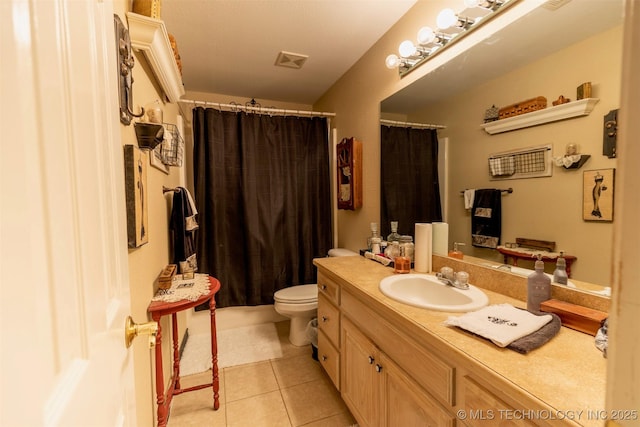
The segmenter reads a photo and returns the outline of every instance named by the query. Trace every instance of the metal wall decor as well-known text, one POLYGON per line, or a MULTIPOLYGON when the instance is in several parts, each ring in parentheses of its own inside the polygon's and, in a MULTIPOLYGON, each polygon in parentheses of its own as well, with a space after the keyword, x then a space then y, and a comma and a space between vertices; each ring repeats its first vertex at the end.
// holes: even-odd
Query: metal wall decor
POLYGON ((116 39, 118 58, 118 64, 119 90, 120 120, 123 124, 128 125, 131 123, 132 117, 142 117, 144 114, 144 109, 138 114, 132 112, 133 102, 132 83, 133 85, 132 69, 135 63, 132 51, 129 32, 117 14, 114 14, 114 24, 116 39))

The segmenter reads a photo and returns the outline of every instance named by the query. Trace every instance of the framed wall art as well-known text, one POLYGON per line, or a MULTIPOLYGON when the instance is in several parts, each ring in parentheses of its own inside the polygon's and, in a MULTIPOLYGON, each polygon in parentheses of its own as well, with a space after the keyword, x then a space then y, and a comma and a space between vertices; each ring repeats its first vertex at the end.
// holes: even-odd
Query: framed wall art
POLYGON ((150 165, 166 174, 169 174, 169 165, 164 164, 162 156, 162 143, 154 149, 149 152, 150 165))
POLYGON ((615 169, 612 168, 608 169, 604 169, 584 171, 583 180, 583 220, 588 221, 596 221, 609 222, 613 221, 614 203, 615 175, 615 169))
POLYGON ((338 209, 354 210, 362 207, 362 143, 354 138, 344 138, 336 147, 337 169, 338 170, 337 183, 338 209))
POLYGON ((143 245, 148 242, 148 214, 147 191, 147 178, 148 152, 141 150, 133 145, 124 145, 124 151, 125 173, 125 186, 127 218, 127 225, 128 247, 135 248, 143 245))

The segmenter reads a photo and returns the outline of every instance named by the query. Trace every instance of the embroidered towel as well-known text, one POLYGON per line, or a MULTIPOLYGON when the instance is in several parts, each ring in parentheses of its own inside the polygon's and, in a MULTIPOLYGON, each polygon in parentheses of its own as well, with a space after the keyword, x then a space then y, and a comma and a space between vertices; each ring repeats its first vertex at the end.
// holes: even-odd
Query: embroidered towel
POLYGON ((549 314, 539 316, 513 306, 509 304, 498 304, 485 307, 479 310, 465 314, 461 316, 450 316, 445 322, 445 324, 458 327, 490 340, 500 347, 505 347, 514 341, 530 334, 538 330, 552 320, 552 316, 549 314))
POLYGON ((472 246, 496 249, 500 242, 501 230, 501 191, 497 189, 480 189, 475 191, 474 201, 471 218, 472 224, 471 230, 472 232, 472 246))

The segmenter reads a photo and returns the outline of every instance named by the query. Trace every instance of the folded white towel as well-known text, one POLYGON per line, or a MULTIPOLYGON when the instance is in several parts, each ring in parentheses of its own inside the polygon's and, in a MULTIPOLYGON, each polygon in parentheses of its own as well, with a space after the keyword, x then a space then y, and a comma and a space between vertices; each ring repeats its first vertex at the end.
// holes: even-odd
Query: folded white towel
POLYGON ((539 316, 522 309, 517 308, 509 304, 498 304, 485 307, 479 310, 465 314, 461 316, 451 316, 445 322, 445 324, 458 327, 466 330, 490 340, 500 347, 505 347, 514 341, 530 334, 536 331, 552 320, 552 316, 547 314, 539 316))
POLYGON ((475 195, 475 189, 466 189, 468 190, 464 190, 464 199, 465 209, 471 209, 473 206, 475 195))

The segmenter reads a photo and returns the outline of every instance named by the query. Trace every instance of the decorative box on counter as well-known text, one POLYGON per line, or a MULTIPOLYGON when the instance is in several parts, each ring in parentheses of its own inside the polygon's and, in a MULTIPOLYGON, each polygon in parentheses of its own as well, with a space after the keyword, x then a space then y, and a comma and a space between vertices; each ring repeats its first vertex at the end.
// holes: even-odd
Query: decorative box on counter
POLYGON ((607 313, 558 300, 553 299, 541 302, 540 310, 544 312, 554 313, 560 317, 563 326, 564 326, 595 336, 603 321, 608 317, 607 313))

